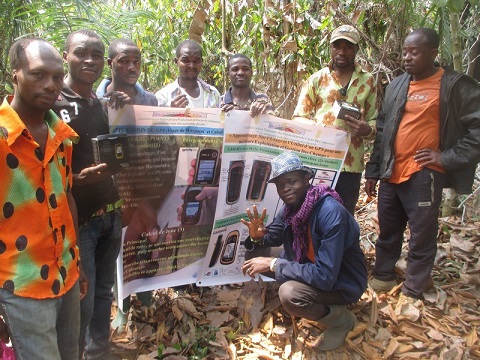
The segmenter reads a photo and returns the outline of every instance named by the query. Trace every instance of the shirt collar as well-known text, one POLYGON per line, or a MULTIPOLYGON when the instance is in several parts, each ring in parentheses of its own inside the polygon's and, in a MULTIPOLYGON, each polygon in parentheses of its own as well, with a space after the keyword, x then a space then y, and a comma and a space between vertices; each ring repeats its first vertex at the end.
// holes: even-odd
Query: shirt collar
POLYGON ((0 116, 2 119, 2 125, 0 128, 0 135, 6 138, 8 146, 11 146, 15 141, 24 131, 28 131, 25 125, 18 115, 16 111, 11 107, 10 103, 13 99, 13 95, 9 95, 4 98, 2 105, 0 107, 0 116))
POLYGON ((85 99, 72 90, 69 86, 64 83, 61 93, 58 98, 58 102, 59 101, 63 100, 62 96, 64 97, 80 99, 86 100, 90 102, 91 105, 93 103, 91 102, 99 101, 99 100, 96 94, 93 90, 90 94, 90 99, 85 99))
MULTIPOLYGON (((197 77, 197 83, 207 92, 211 92, 211 86, 203 80, 201 78, 197 77)), ((176 87, 179 88, 180 88, 179 81, 178 82, 179 78, 178 76, 175 81, 176 87)))
MULTIPOLYGON (((103 97, 104 95, 107 91, 107 87, 111 84, 112 80, 112 78, 105 78, 101 83, 98 88, 96 94, 99 97, 103 97)), ((143 98, 145 95, 145 91, 143 87, 137 82, 134 86, 135 91, 137 92, 137 96, 139 96, 143 98)))
MULTIPOLYGON (((28 129, 15 110, 10 105, 14 95, 9 95, 4 100, 0 108, 0 114, 4 126, 0 126, 0 135, 5 137, 9 146, 13 144, 20 135, 28 133, 28 129)), ((79 137, 72 129, 61 120, 58 117, 52 110, 48 110, 45 115, 45 121, 49 128, 49 132, 53 131, 54 138, 58 143, 68 138, 76 143, 79 137)))
MULTIPOLYGON (((354 62, 355 72, 360 73, 367 73, 367 71, 356 61, 354 62)), ((328 67, 330 70, 330 72, 333 72, 333 60, 330 60, 329 64, 328 62, 328 67)))
MULTIPOLYGON (((227 104, 233 104, 233 97, 231 92, 232 88, 231 86, 228 91, 224 94, 224 103, 227 104)), ((249 98, 252 102, 253 101, 255 100, 257 96, 255 92, 251 89, 250 88, 249 98)))

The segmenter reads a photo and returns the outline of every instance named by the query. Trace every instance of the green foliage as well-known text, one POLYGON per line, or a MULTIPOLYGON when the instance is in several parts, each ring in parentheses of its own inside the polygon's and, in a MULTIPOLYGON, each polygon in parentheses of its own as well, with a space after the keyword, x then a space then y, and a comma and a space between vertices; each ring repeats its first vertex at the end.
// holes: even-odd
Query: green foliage
POLYGON ((235 339, 236 335, 243 327, 244 323, 243 321, 239 321, 239 325, 237 330, 235 331, 231 330, 224 336, 228 339, 226 340, 231 340, 235 339))
POLYGON ((110 30, 110 26, 102 21, 103 15, 108 8, 104 2, 75 0, 71 1, 43 0, 14 0, 1 2, 0 8, 3 18, 0 23, 0 35, 3 45, 0 54, 0 68, 2 76, 3 92, 10 92, 11 88, 9 73, 7 66, 8 50, 13 42, 19 38, 27 36, 37 36, 45 38, 61 51, 67 34, 74 30, 85 28, 92 28, 95 23, 95 30, 105 39, 111 39, 115 34, 110 30))
MULTIPOLYGON (((209 353, 209 343, 216 340, 216 333, 220 330, 217 328, 215 328, 208 326, 201 325, 203 326, 198 326, 195 330, 195 340, 191 343, 173 344, 172 347, 177 350, 181 354, 185 355, 190 360, 200 360, 205 358, 209 353)), ((157 355, 159 359, 161 359, 165 350, 165 346, 160 342, 157 349, 157 355)))
MULTIPOLYGON (((225 75, 226 60, 231 53, 243 53, 252 59, 254 66, 254 83, 257 90, 268 93, 277 106, 287 98, 287 106, 282 111, 287 118, 302 80, 326 64, 330 58, 329 38, 331 30, 340 24, 349 23, 357 27, 362 33, 359 60, 370 68, 381 79, 389 79, 400 72, 400 56, 403 39, 410 29, 421 26, 433 27, 439 31, 442 41, 439 58, 443 64, 452 64, 452 38, 458 34, 451 34, 449 13, 460 12, 460 36, 464 53, 462 59, 469 60, 467 54, 479 33, 478 19, 480 0, 435 0, 428 2, 409 0, 373 0, 368 2, 357 0, 324 1, 304 0, 275 0, 267 1, 245 0, 226 0, 224 10, 221 0, 185 1, 163 0, 66 0, 9 0, 0 3, 1 18, 0 67, 4 88, 10 82, 7 67, 7 51, 15 39, 21 36, 34 35, 45 37, 61 50, 68 32, 83 28, 89 28, 99 33, 107 44, 117 37, 129 37, 139 45, 143 54, 141 84, 149 90, 154 92, 176 78, 177 70, 173 61, 177 44, 188 37, 195 9, 199 6, 205 10, 206 18, 203 24, 202 45, 204 52, 204 66, 201 77, 223 91, 229 85, 225 75), (222 29, 225 29, 225 48, 222 49, 222 29)), ((106 67, 105 76, 110 71, 106 67)))
POLYGON ((165 350, 165 347, 163 343, 159 343, 158 345, 157 352, 157 356, 160 360, 162 358, 164 350, 165 350))

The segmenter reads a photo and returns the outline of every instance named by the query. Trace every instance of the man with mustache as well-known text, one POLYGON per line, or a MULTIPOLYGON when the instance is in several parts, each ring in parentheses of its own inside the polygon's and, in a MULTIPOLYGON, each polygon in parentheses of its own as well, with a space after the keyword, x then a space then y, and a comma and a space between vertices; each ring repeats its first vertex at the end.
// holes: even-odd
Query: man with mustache
POLYGON ((310 76, 302 87, 293 116, 294 121, 313 122, 321 126, 332 126, 351 133, 351 142, 346 156, 344 165, 337 182, 335 189, 343 200, 344 205, 350 213, 354 214, 359 195, 360 185, 364 164, 365 141, 374 140, 376 131, 375 127, 377 112, 377 93, 376 82, 373 76, 359 65, 355 60, 359 48, 360 34, 352 25, 342 25, 333 31, 330 40, 330 46, 332 58, 328 66, 310 76), (344 120, 336 118, 333 107, 336 101, 349 103, 354 105, 363 112, 358 120, 347 114, 344 120))
POLYGON ((87 283, 79 284, 79 256, 77 244, 77 211, 71 191, 72 185, 72 142, 78 141, 78 135, 51 110, 63 86, 64 71, 61 56, 51 44, 41 38, 22 38, 13 44, 9 52, 14 88, 14 96, 7 96, 0 107, 0 202, 0 303, 0 338, 6 342, 11 339, 17 359, 41 359, 70 360, 78 358, 78 342, 80 318, 80 298, 86 295, 87 283))
MULTIPOLYGON (((73 177, 73 195, 77 203, 79 222, 79 245, 83 268, 89 281, 89 292, 81 303, 81 331, 79 340, 80 354, 84 353, 85 359, 110 359, 115 357, 110 351, 109 337, 110 333, 110 317, 113 298, 112 289, 114 282, 116 262, 120 249, 122 222, 121 200, 112 178, 114 172, 104 163, 95 166, 91 139, 103 134, 109 134, 108 118, 100 101, 93 91, 93 85, 101 76, 104 65, 105 48, 101 38, 92 30, 79 30, 67 35, 63 57, 68 66, 68 72, 62 92, 55 104, 54 111, 80 135, 80 141, 74 146, 72 167, 73 177)), ((123 93, 116 92, 109 97, 111 102, 120 101, 129 103, 130 99, 123 93)))

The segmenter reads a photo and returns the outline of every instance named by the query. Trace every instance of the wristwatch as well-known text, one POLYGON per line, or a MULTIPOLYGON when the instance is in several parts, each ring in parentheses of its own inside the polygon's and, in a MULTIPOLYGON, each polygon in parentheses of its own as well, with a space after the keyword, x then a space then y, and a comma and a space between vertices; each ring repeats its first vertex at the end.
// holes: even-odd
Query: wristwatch
POLYGON ((270 269, 273 273, 274 271, 275 273, 276 267, 277 258, 273 258, 270 263, 270 269))

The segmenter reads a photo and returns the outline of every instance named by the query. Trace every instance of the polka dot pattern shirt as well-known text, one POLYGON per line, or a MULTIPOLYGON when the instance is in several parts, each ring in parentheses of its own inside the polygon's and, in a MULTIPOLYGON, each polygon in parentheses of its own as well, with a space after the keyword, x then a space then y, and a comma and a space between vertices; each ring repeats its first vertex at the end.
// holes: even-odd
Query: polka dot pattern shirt
POLYGON ((78 279, 78 252, 74 225, 67 198, 72 182, 71 162, 72 154, 72 141, 77 141, 78 135, 51 111, 47 113, 45 120, 48 127, 48 136, 45 151, 41 149, 11 106, 6 98, 0 108, 0 287, 18 296, 38 299, 59 297, 71 288, 78 279))

